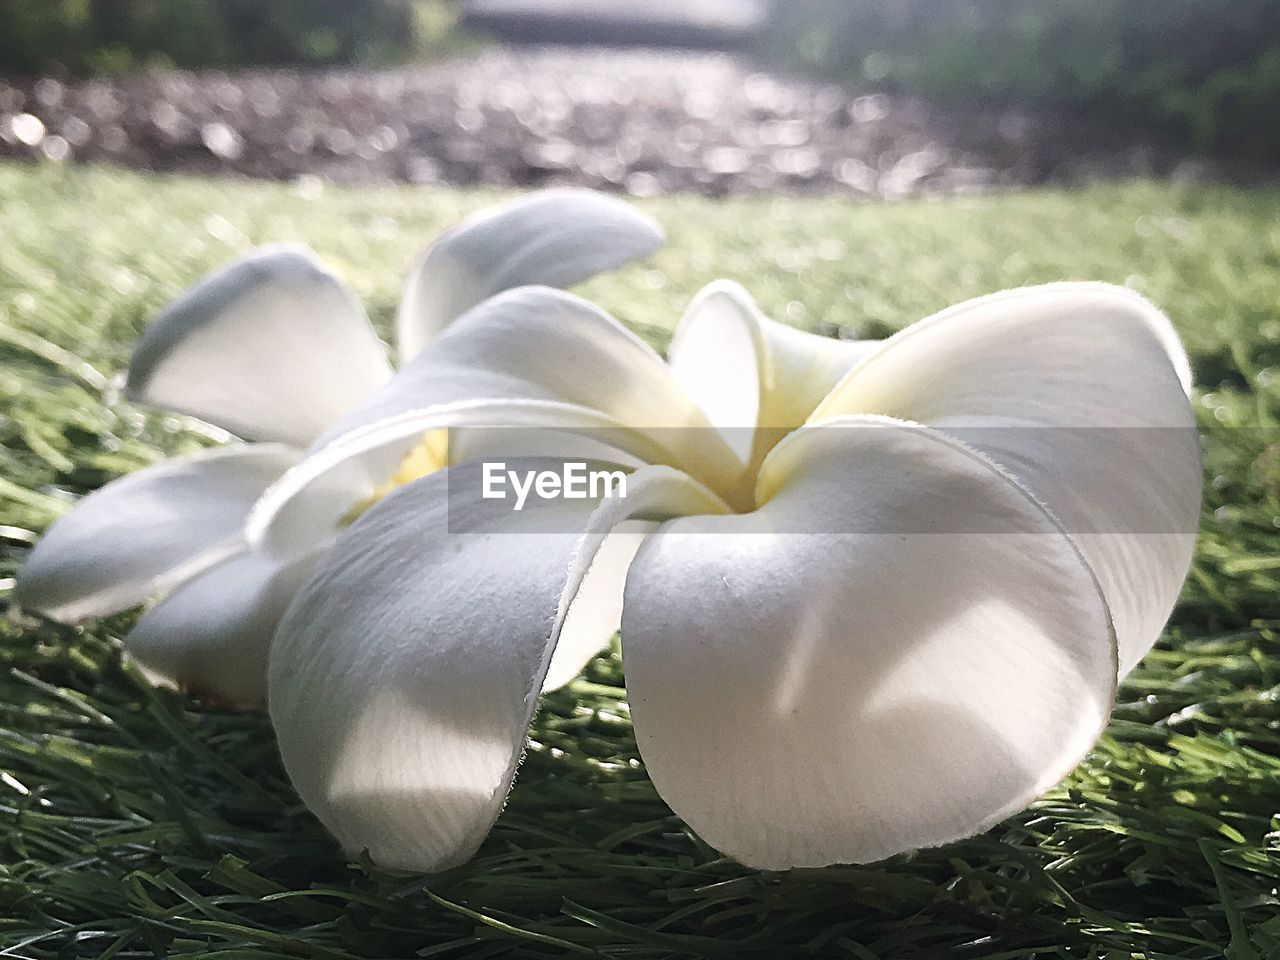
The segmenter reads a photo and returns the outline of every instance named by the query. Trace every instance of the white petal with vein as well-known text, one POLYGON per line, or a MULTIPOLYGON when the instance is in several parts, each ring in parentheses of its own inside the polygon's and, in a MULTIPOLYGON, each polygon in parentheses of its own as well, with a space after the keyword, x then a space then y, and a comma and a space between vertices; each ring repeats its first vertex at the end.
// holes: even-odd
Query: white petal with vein
MULTIPOLYGON (((738 483, 743 465, 651 348, 612 318, 579 297, 546 287, 524 287, 495 296, 463 317, 361 407, 337 423, 321 437, 309 458, 263 499, 250 525, 250 538, 281 557, 306 550, 333 534, 335 521, 388 477, 403 456, 431 429, 472 427, 524 429, 527 433, 523 453, 561 454, 566 433, 587 436, 632 458, 676 466, 710 485, 738 483)), ((492 449, 482 442, 475 449, 492 449)))
POLYGON ((602 650, 620 627, 625 576, 632 560, 648 534, 659 526, 653 521, 630 520, 619 524, 600 543, 585 579, 567 617, 543 684, 543 691, 555 690, 574 680, 586 664, 602 650))
POLYGON ((845 422, 798 431, 778 446, 765 466, 768 502, 753 515, 677 519, 645 541, 628 574, 621 631, 627 686, 639 748, 659 793, 709 844, 750 866, 776 869, 870 860, 975 834, 1021 808, 1068 773, 1100 733, 1110 710, 1115 680, 1115 645, 1104 600, 1090 571, 1069 539, 1035 500, 983 457, 924 427, 851 417, 845 422))
POLYGON ((274 629, 314 561, 314 557, 281 566, 249 551, 242 552, 186 582, 145 614, 125 639, 125 649, 153 680, 200 698, 240 707, 264 707, 266 703, 268 654, 274 629))
POLYGON ((298 460, 298 452, 273 443, 228 446, 190 457, 172 459, 123 477, 86 496, 44 535, 19 571, 16 595, 18 604, 70 622, 117 612, 156 595, 232 554, 240 544, 241 529, 256 498, 298 460))
POLYGON ((1202 484, 1199 444, 1186 392, 1191 378, 1186 357, 1168 320, 1154 306, 1126 289, 1100 284, 1070 283, 1006 292, 953 307, 896 335, 846 377, 814 415, 814 420, 849 413, 882 414, 922 422, 946 431, 987 453, 1026 484, 1061 520, 1095 568, 1112 608, 1119 638, 1122 674, 1129 671, 1155 642, 1172 609, 1188 569, 1198 527, 1202 484))
POLYGON ((756 465, 784 433, 800 425, 848 370, 878 347, 874 341, 843 341, 798 330, 765 317, 741 285, 721 279, 704 288, 692 301, 673 337, 668 356, 676 379, 696 400, 743 460, 756 465))
MULTIPOLYGON (((656 433, 711 426, 663 361, 645 342, 590 302, 550 287, 522 287, 494 296, 455 322, 431 347, 356 410, 333 425, 316 444, 320 449, 372 424, 438 404, 495 399, 548 401, 590 408, 638 428, 656 433)), ((735 462, 730 451, 717 449, 713 437, 697 437, 697 444, 672 436, 664 439, 676 444, 684 442, 691 454, 706 460, 719 454, 721 466, 735 462)))
MULTIPOLYGON (((439 472, 403 487, 374 506, 344 534, 285 616, 271 649, 270 708, 288 774, 308 805, 352 854, 365 850, 382 865, 436 871, 465 860, 478 848, 505 800, 564 619, 605 533, 627 518, 656 519, 682 513, 723 509, 695 483, 664 467, 637 472, 625 499, 594 503, 563 500, 513 513, 509 501, 480 500, 478 470, 462 466, 477 476, 461 479, 439 472)), ((597 588, 620 590, 617 580, 597 588)))
POLYGON ((541 436, 558 452, 565 432, 596 440, 594 448, 604 451, 619 447, 633 459, 661 462, 666 454, 647 437, 594 410, 556 402, 499 399, 442 403, 372 423, 311 454, 270 488, 254 506, 244 530, 250 543, 278 559, 295 557, 320 548, 339 534, 340 524, 353 507, 373 494, 392 475, 406 455, 421 443, 426 432, 439 429, 476 428, 465 432, 472 435, 502 434, 511 429, 527 429, 536 451, 541 436))
POLYGON ((450 323, 489 296, 522 284, 568 287, 656 251, 663 239, 662 230, 654 220, 621 200, 587 190, 557 189, 543 191, 482 213, 444 235, 422 255, 405 287, 398 317, 399 354, 402 365, 413 358, 450 323))
POLYGON ((384 348, 370 326, 362 306, 347 286, 303 247, 265 247, 205 278, 161 313, 143 332, 131 362, 127 390, 129 398, 200 418, 247 439, 280 441, 305 448, 332 421, 354 407, 388 379, 391 373, 384 348))

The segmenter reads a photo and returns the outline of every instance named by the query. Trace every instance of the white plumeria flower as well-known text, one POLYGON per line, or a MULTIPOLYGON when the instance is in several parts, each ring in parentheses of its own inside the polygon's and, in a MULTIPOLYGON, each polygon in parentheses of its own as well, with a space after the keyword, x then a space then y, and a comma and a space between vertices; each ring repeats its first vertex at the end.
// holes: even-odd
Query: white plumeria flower
MULTIPOLYGON (((242 532, 252 504, 287 470, 305 459, 305 450, 325 429, 394 380, 387 356, 355 294, 304 247, 270 247, 256 251, 207 278, 169 307, 144 331, 131 362, 125 392, 131 399, 199 418, 248 441, 170 460, 123 478, 86 497, 44 536, 23 566, 16 590, 18 604, 60 620, 75 621, 107 615, 162 596, 125 639, 126 649, 156 678, 202 695, 241 705, 265 704, 267 648, 276 624, 325 543, 280 562, 251 551, 242 532)), ((458 316, 493 294, 523 284, 571 285, 655 251, 663 236, 653 220, 618 200, 583 190, 550 190, 489 211, 446 234, 422 255, 406 285, 397 320, 398 354, 403 362, 416 354, 458 316)))
POLYGON ((948 309, 877 344, 841 342, 799 332, 764 318, 738 286, 719 282, 697 298, 675 334, 669 364, 607 315, 573 296, 544 288, 513 289, 470 310, 362 407, 342 419, 257 504, 248 536, 279 563, 325 542, 432 431, 451 427, 450 466, 398 486, 344 530, 283 618, 270 651, 269 705, 285 763, 298 792, 347 849, 389 866, 436 871, 470 858, 488 833, 511 787, 540 691, 571 676, 619 625, 636 741, 660 796, 711 845, 747 864, 768 869, 866 861, 975 834, 1027 805, 1078 764, 1106 725, 1117 684, 1159 637, 1188 569, 1198 521, 1202 480, 1186 357, 1166 317, 1125 288, 1073 282, 1001 293, 948 309), (570 437, 633 467, 625 498, 561 499, 524 512, 483 496, 481 456, 516 455, 513 438, 525 441, 518 454, 553 454, 570 437), (465 429, 507 423, 525 434, 465 429))

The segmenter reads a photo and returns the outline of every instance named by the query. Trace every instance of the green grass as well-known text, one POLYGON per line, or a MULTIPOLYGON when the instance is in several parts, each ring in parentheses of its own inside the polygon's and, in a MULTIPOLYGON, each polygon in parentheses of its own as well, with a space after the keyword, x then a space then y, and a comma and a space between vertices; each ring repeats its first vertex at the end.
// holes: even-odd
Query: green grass
MULTIPOLYGON (((1139 184, 882 206, 820 200, 648 203, 672 235, 657 261, 591 283, 585 291, 660 345, 691 293, 720 274, 745 281, 771 313, 813 328, 881 335, 946 304, 1003 287, 1068 277, 1129 282, 1169 310, 1193 354, 1209 481, 1200 553, 1166 638, 1122 689, 1110 732, 1063 787, 985 836, 880 864, 776 874, 752 872, 719 857, 689 833, 656 796, 635 751, 617 656, 597 658, 584 681, 547 699, 511 803, 476 860, 433 879, 348 864, 287 786, 265 718, 210 710, 146 688, 118 656, 127 616, 80 630, 8 618, 0 628, 0 955, 26 957, 192 955, 212 957, 666 957, 1041 958, 1280 957, 1280 434, 1280 192, 1139 184)), ((402 276, 421 243, 493 195, 395 188, 302 195, 289 187, 0 166, 0 531, 5 548, 0 578, 12 577, 29 542, 79 494, 154 459, 211 441, 185 421, 120 404, 110 387, 148 316, 201 274, 258 241, 307 241, 352 281, 385 331, 402 276)))

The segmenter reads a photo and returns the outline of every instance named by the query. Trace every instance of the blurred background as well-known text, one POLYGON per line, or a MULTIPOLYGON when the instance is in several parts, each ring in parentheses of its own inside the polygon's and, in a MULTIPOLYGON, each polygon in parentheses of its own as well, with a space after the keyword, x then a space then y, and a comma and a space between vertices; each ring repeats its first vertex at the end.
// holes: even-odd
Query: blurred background
POLYGON ((0 156, 59 163, 94 161, 145 169, 235 173, 278 179, 318 176, 340 182, 398 182, 519 186, 571 182, 643 196, 685 189, 713 195, 759 192, 840 193, 890 197, 1130 175, 1266 180, 1280 167, 1280 0, 646 0, 179 0, 3 0, 0 4, 0 156))

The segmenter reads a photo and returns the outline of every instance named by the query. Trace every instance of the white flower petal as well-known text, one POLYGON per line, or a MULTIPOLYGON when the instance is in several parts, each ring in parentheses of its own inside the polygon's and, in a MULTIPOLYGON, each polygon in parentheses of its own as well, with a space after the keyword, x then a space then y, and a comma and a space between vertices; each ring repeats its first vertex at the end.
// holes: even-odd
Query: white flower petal
POLYGON ((353 292, 303 247, 268 247, 254 252, 204 279, 160 314, 144 331, 131 361, 127 390, 129 398, 200 418, 248 439, 281 441, 305 448, 331 422, 361 402, 391 376, 385 352, 353 292))
POLYGON ((656 221, 619 199, 581 189, 546 190, 482 213, 444 235, 422 255, 405 287, 398 317, 398 346, 401 365, 412 359, 451 322, 488 297, 512 287, 535 284, 569 288, 595 275, 652 254, 661 244, 664 235, 656 221))
POLYGON ((743 465, 672 376, 669 368, 649 346, 602 311, 574 295, 543 287, 524 287, 498 294, 467 314, 363 405, 324 434, 309 457, 269 493, 255 511, 249 527, 249 539, 281 557, 314 548, 318 539, 333 536, 336 521, 389 476, 401 459, 430 429, 484 427, 468 446, 489 449, 482 441, 489 428, 526 429, 529 441, 522 453, 562 454, 566 432, 585 435, 634 459, 676 466, 728 497, 741 486, 743 465))
POLYGON ((879 346, 874 341, 843 341, 820 336, 780 324, 761 313, 748 293, 739 284, 721 279, 704 288, 692 301, 673 337, 668 357, 676 380, 686 389, 743 460, 757 465, 767 451, 785 433, 801 425, 845 373, 879 346))
MULTIPOLYGON (((646 343, 599 308, 577 296, 547 287, 528 286, 506 291, 487 300, 456 321, 436 342, 361 406, 329 428, 315 445, 320 449, 374 423, 439 404, 494 399, 558 402, 596 410, 618 421, 655 433, 711 426, 673 376, 669 367, 646 343)), ((737 461, 729 450, 717 447, 712 436, 666 438, 666 442, 684 443, 695 462, 706 461, 726 470, 737 461)))
POLYGON ((631 477, 625 500, 556 502, 514 513, 509 502, 480 499, 478 469, 469 464, 414 481, 380 501, 344 534, 284 617, 272 646, 269 680, 271 714, 287 770, 301 797, 353 855, 365 849, 382 866, 437 871, 467 859, 481 843, 505 800, 561 627, 602 538, 614 525, 637 513, 643 520, 723 508, 692 480, 666 468, 646 468, 631 477))
POLYGON ((85 497, 44 535, 21 568, 16 589, 17 604, 61 620, 74 621, 118 612, 156 595, 231 555, 242 543, 241 530, 254 500, 300 458, 298 452, 276 444, 247 444, 220 448, 189 457, 172 459, 117 480, 85 497))
POLYGON ((600 450, 619 448, 643 462, 660 462, 668 455, 647 437, 594 410, 549 401, 479 400, 439 404, 371 423, 312 453, 271 487, 254 506, 244 530, 249 543, 278 559, 296 557, 324 546, 338 534, 342 519, 390 478, 406 455, 422 442, 424 434, 432 430, 462 428, 471 436, 500 435, 510 429, 526 429, 534 440, 530 447, 539 448, 539 435, 557 452, 564 433, 577 433, 596 441, 600 450))
POLYGON ((447 445, 450 462, 460 463, 472 460, 500 460, 527 457, 537 457, 577 461, 592 460, 613 462, 634 470, 647 462, 608 442, 595 435, 551 429, 514 428, 486 426, 473 428, 458 428, 449 431, 447 445))
POLYGON ((1031 489, 1059 518, 1093 565, 1111 605, 1119 638, 1121 673, 1127 673, 1155 642, 1172 609, 1189 567, 1199 520, 1202 474, 1194 419, 1185 394, 1191 379, 1186 357, 1167 318, 1148 302, 1126 289, 1099 284, 1070 283, 1012 291, 960 305, 902 331, 848 375, 814 414, 814 420, 849 413, 883 414, 926 423, 984 451, 1031 489))
POLYGON ((766 465, 769 500, 753 515, 677 519, 646 540, 628 573, 622 629, 623 655, 635 732, 649 773, 663 799, 711 845, 753 867, 781 868, 867 861, 972 835, 1021 808, 1069 772, 1101 732, 1111 705, 1115 680, 1115 644, 1104 599, 1091 572, 1073 544, 1035 499, 990 462, 936 431, 895 421, 850 418, 795 433, 776 448, 766 465))
POLYGON ((567 616, 542 687, 545 692, 558 689, 576 678, 586 664, 600 652, 619 629, 622 615, 623 585, 631 562, 647 535, 660 525, 654 521, 631 520, 622 523, 609 532, 599 546, 567 616))
POLYGON ((312 557, 281 566, 244 549, 231 558, 186 582, 145 614, 125 639, 125 649, 154 682, 173 687, 197 697, 240 707, 264 707, 266 703, 268 655, 272 636, 283 613, 316 559, 312 557))

